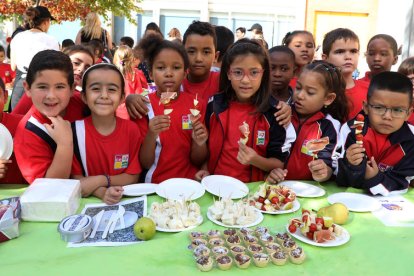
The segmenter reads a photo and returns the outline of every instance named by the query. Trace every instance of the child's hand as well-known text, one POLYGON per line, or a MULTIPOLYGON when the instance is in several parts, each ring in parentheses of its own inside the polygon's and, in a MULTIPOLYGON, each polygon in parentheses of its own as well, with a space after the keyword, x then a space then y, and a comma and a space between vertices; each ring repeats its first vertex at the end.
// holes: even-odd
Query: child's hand
POLYGON ((258 155, 255 150, 247 146, 239 141, 238 143, 239 145, 239 151, 237 157, 237 159, 241 164, 246 165, 250 165, 256 157, 258 155))
POLYGON ((265 181, 270 184, 276 184, 284 180, 287 174, 287 170, 286 169, 276 168, 270 172, 265 181))
POLYGON ((374 158, 375 157, 370 157, 372 158, 368 161, 367 162, 365 174, 365 179, 370 179, 374 177, 378 174, 379 170, 378 166, 374 158))
POLYGON ((205 177, 211 174, 206 170, 199 170, 195 175, 195 179, 198 181, 200 181, 205 177))
POLYGON ((123 192, 123 188, 120 186, 112 186, 107 189, 104 195, 103 200, 106 204, 110 205, 118 203, 121 200, 123 192))
POLYGON ((348 163, 355 166, 360 165, 365 155, 365 148, 361 145, 354 143, 356 144, 351 145, 346 151, 346 156, 348 163))
POLYGON ((280 110, 273 114, 275 115, 276 120, 281 126, 286 127, 290 124, 291 120, 291 113, 292 115, 291 107, 286 103, 282 101, 279 101, 278 105, 275 107, 280 110))
POLYGON ((196 143, 199 147, 200 146, 204 145, 207 141, 208 137, 208 133, 207 129, 201 121, 197 118, 197 119, 192 121, 192 127, 193 129, 192 134, 192 138, 196 143))
POLYGON ((71 125, 69 121, 65 120, 60 116, 56 116, 58 117, 47 117, 51 120, 52 124, 44 124, 44 125, 52 139, 56 142, 57 145, 65 145, 65 146, 74 144, 73 143, 73 141, 71 125))
POLYGON ((8 166, 7 168, 7 164, 13 163, 11 162, 13 161, 9 160, 0 159, 0 179, 5 177, 7 172, 8 166))
POLYGON ((126 97, 126 98, 125 102, 128 113, 130 117, 134 119, 138 118, 141 119, 143 115, 146 115, 149 111, 147 106, 145 104, 151 102, 147 98, 141 95, 137 94, 131 94, 126 97))
POLYGON ((308 164, 309 169, 312 174, 313 179, 316 181, 325 181, 331 177, 332 173, 332 169, 329 167, 327 165, 323 160, 318 159, 310 162, 308 164))
POLYGON ((170 117, 167 115, 159 115, 157 116, 156 116, 149 121, 149 130, 155 137, 156 138, 158 137, 160 132, 164 131, 169 129, 171 122, 170 117))

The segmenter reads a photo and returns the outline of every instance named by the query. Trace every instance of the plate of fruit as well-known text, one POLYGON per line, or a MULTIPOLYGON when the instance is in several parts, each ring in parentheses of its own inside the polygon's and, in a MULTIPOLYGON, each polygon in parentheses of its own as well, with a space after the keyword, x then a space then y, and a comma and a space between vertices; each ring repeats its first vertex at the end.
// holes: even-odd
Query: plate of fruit
POLYGON ((253 206, 259 210, 263 213, 272 214, 280 214, 291 213, 299 210, 300 206, 299 202, 296 198, 296 194, 292 190, 285 186, 281 185, 270 185, 266 183, 260 185, 258 190, 249 198, 249 204, 253 206))
POLYGON ((286 229, 290 234, 290 235, 301 241, 315 246, 322 247, 333 247, 342 245, 346 243, 350 240, 350 235, 348 231, 344 228, 338 225, 333 223, 333 219, 330 217, 317 217, 316 213, 306 210, 302 210, 302 218, 296 218, 292 219, 288 225, 287 224, 286 229))

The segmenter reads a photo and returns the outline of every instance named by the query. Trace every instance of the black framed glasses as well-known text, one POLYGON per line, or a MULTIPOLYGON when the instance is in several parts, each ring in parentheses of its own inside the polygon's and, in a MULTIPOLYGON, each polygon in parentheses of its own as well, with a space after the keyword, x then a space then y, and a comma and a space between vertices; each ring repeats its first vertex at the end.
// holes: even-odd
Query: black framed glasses
POLYGON ((408 109, 401 108, 397 107, 393 107, 389 108, 381 105, 373 105, 368 103, 368 105, 372 110, 374 114, 381 115, 381 116, 385 114, 389 109, 392 117, 395 118, 402 118, 408 114, 408 109))
POLYGON ((231 69, 229 72, 233 79, 240 81, 241 80, 247 75, 250 80, 256 80, 261 77, 264 71, 264 69, 255 68, 255 69, 246 70, 238 69, 231 69))

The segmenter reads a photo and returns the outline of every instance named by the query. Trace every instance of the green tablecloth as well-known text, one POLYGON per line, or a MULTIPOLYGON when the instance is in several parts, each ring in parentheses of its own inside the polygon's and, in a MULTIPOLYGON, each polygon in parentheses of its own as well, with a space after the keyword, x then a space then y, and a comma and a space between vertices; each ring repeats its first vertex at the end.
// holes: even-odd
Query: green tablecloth
MULTIPOLYGON (((191 251, 186 248, 189 243, 188 232, 174 233, 157 233, 153 240, 138 244, 118 247, 97 247, 67 248, 67 243, 62 241, 57 230, 58 223, 45 223, 23 222, 20 225, 20 236, 16 239, 0 244, 0 275, 7 275, 190 275, 201 273, 197 270, 191 251)), ((245 275, 253 273, 263 275, 369 275, 413 275, 410 264, 414 256, 414 235, 413 228, 399 227, 386 227, 370 213, 351 213, 349 221, 344 227, 349 231, 351 238, 347 244, 338 247, 328 248, 315 247, 298 241, 307 254, 307 260, 301 266, 289 263, 281 267, 270 264, 265 268, 256 268, 253 263, 246 271, 233 266, 228 272, 214 269, 209 273, 227 275, 245 275)), ((354 189, 339 189, 333 182, 324 186, 328 193, 323 197, 315 199, 299 198, 302 207, 315 209, 327 205, 326 197, 333 193, 344 191, 361 192, 354 189)), ((300 210, 294 213, 282 215, 265 215, 265 220, 259 225, 268 226, 272 232, 283 229, 291 217, 300 216, 300 210)), ((212 196, 207 193, 197 201, 202 207, 204 222, 196 230, 224 229, 208 220, 205 214, 207 209, 213 202, 212 196)), ((0 190, 0 198, 20 195, 24 190, 25 186, 9 186, 1 185, 0 190)), ((85 204, 99 202, 96 198, 83 199, 79 212, 83 209, 85 204)), ((148 198, 148 206, 154 201, 162 201, 160 197, 151 194, 148 198)), ((405 197, 414 202, 414 191, 410 190, 405 197)), ((250 189, 257 189, 257 183, 249 184, 250 189)))

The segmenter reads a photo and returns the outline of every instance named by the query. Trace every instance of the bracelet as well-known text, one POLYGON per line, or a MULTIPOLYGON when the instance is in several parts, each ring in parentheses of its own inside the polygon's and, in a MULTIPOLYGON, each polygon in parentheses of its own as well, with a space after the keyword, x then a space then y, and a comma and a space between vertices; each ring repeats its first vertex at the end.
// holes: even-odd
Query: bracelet
POLYGON ((107 175, 103 175, 106 177, 107 181, 107 187, 108 189, 111 185, 110 176, 106 174, 107 175))

